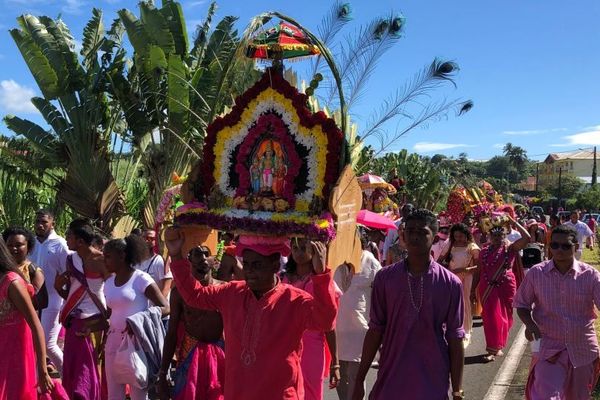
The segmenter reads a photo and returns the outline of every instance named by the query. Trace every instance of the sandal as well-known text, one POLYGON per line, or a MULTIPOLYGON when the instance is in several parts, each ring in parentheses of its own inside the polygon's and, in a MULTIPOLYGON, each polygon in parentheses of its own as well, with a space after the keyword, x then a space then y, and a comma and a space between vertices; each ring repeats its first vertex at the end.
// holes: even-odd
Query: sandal
POLYGON ((482 358, 484 361, 485 362, 491 362, 495 361, 495 357, 497 357, 493 354, 488 354, 484 356, 482 356, 482 358))

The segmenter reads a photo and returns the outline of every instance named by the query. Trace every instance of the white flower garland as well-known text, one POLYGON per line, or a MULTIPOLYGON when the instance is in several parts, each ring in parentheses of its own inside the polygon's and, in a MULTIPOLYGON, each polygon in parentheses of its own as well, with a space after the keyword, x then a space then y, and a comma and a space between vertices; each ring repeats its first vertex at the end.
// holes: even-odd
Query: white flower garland
MULTIPOLYGON (((265 100, 258 104, 253 111, 251 119, 254 123, 258 120, 260 116, 269 112, 275 112, 280 115, 294 137, 296 141, 308 149, 308 165, 307 190, 297 196, 298 199, 310 202, 316 189, 317 160, 316 153, 316 141, 314 136, 306 136, 301 134, 298 130, 297 124, 295 124, 293 118, 287 110, 277 102, 272 100, 265 100)), ((240 130, 225 142, 225 150, 222 158, 220 176, 218 184, 221 191, 229 197, 234 198, 236 190, 230 186, 229 175, 231 154, 243 141, 248 134, 249 126, 243 126, 240 130)))

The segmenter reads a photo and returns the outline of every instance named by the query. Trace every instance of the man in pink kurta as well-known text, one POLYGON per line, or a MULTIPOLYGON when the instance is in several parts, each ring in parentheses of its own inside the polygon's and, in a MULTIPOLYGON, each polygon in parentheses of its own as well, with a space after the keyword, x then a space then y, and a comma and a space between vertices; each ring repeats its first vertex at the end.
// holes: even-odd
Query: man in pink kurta
POLYGON ((304 399, 303 382, 300 365, 300 358, 302 350, 301 340, 305 330, 330 331, 337 313, 331 276, 324 263, 325 246, 319 243, 313 243, 316 249, 314 263, 316 274, 311 278, 314 286, 314 295, 280 282, 277 274, 279 267, 279 255, 288 256, 289 244, 284 241, 246 245, 242 236, 236 249, 244 258, 245 281, 234 281, 218 286, 203 286, 191 277, 190 263, 181 256, 181 247, 183 240, 179 231, 172 229, 167 234, 167 245, 172 261, 171 268, 180 294, 188 305, 199 308, 219 311, 223 318, 226 346, 225 399, 230 400, 261 400, 304 399))
POLYGON ((539 351, 533 353, 525 397, 530 400, 570 399, 589 399, 598 377, 599 357, 600 353, 593 322, 595 318, 594 304, 600 308, 600 273, 594 268, 575 259, 575 253, 577 249, 577 232, 572 228, 562 225, 553 230, 550 243, 553 259, 537 265, 530 269, 518 291, 515 301, 518 315, 526 327, 526 335, 528 340, 540 339, 539 351))

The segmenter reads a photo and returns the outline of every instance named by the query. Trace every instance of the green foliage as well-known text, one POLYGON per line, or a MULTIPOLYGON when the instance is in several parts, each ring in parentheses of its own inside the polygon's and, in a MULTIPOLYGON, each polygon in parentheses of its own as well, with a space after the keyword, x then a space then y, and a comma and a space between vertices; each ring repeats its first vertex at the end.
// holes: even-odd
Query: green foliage
POLYGON ((444 205, 450 189, 450 179, 448 171, 433 163, 427 158, 414 153, 410 154, 404 149, 397 153, 389 153, 382 157, 375 159, 371 164, 371 172, 384 178, 389 181, 393 178, 392 171, 396 171, 399 177, 405 181, 405 185, 400 190, 396 198, 400 202, 410 202, 419 207, 423 207, 431 209, 438 209, 444 205))
POLYGON ((576 195, 576 206, 581 209, 594 210, 600 210, 600 188, 599 184, 589 188, 581 192, 576 195))
POLYGON ((233 99, 256 81, 260 74, 254 67, 252 61, 237 57, 240 39, 235 28, 236 17, 226 15, 211 32, 210 26, 216 11, 215 3, 210 5, 205 22, 197 31, 197 36, 190 51, 185 21, 179 3, 164 0, 161 8, 155 7, 152 2, 140 2, 140 19, 127 9, 118 12, 134 52, 133 63, 130 68, 124 68, 111 74, 108 90, 115 102, 120 106, 127 124, 121 139, 130 143, 137 158, 136 164, 145 180, 146 202, 142 213, 145 226, 154 226, 154 212, 164 192, 171 184, 171 175, 174 171, 184 176, 200 156, 206 125, 233 103, 233 99))
POLYGON ((584 186, 585 182, 579 178, 565 173, 563 173, 561 179, 560 193, 559 194, 558 176, 555 182, 548 186, 547 191, 554 196, 559 197, 562 199, 568 199, 575 198, 576 196, 584 186))
MULTIPOLYGON (((50 186, 57 194, 58 201, 72 208, 77 214, 97 221, 98 225, 109 231, 111 226, 125 213, 121 193, 115 182, 111 169, 110 139, 121 118, 119 110, 115 109, 102 89, 106 83, 108 75, 123 65, 123 58, 113 53, 114 45, 104 47, 102 12, 94 9, 92 18, 83 31, 82 64, 74 50, 74 38, 61 20, 25 15, 18 18, 21 29, 13 29, 11 33, 23 57, 33 74, 44 97, 31 100, 42 115, 46 123, 52 129, 46 130, 33 122, 14 116, 5 116, 5 124, 17 135, 26 139, 23 143, 24 147, 18 151, 4 151, 6 164, 19 167, 43 177, 43 187, 50 186), (100 61, 97 54, 100 47, 105 52, 100 61)), ((116 39, 114 25, 110 32, 111 38, 116 39)))

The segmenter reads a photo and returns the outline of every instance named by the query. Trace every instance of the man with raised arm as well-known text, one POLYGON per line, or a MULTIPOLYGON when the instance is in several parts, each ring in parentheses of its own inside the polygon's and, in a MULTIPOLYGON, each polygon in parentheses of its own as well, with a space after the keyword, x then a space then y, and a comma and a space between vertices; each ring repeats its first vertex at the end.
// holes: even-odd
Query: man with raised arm
POLYGON ((183 232, 171 227, 166 234, 166 245, 172 260, 172 270, 179 293, 188 305, 202 309, 219 311, 223 317, 224 335, 227 341, 225 383, 225 398, 229 400, 261 400, 304 399, 303 382, 300 365, 302 335, 306 329, 328 331, 332 329, 337 312, 331 275, 326 266, 326 247, 323 243, 311 242, 314 255, 312 262, 315 273, 311 278, 314 285, 314 296, 292 286, 281 283, 278 277, 281 256, 289 256, 290 247, 288 238, 241 236, 236 248, 237 254, 243 257, 244 281, 233 281, 217 286, 203 286, 192 277, 189 261, 182 256, 183 232))

